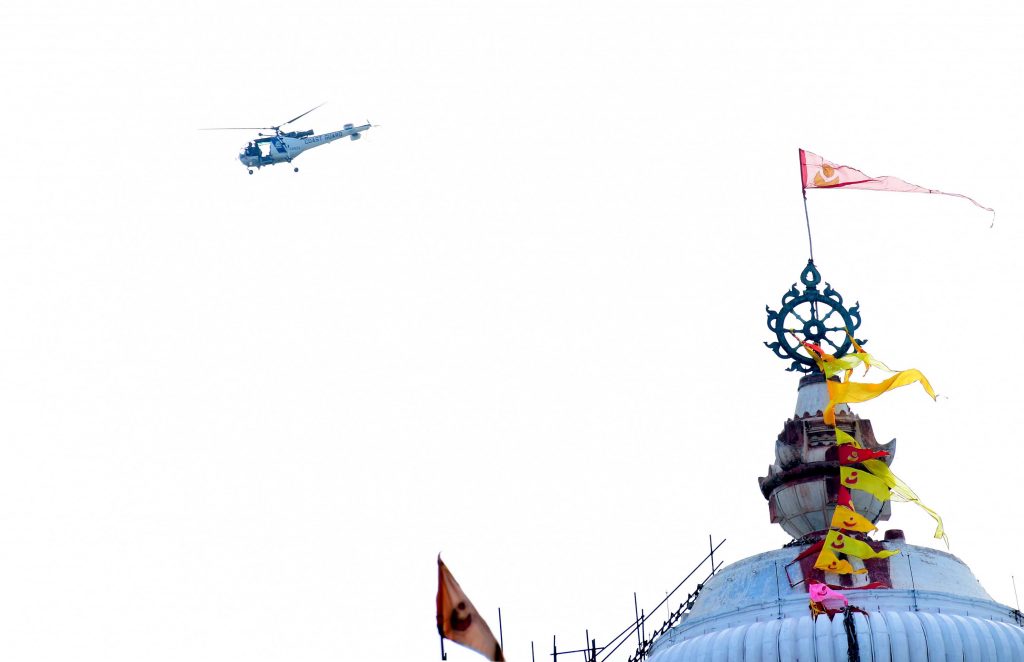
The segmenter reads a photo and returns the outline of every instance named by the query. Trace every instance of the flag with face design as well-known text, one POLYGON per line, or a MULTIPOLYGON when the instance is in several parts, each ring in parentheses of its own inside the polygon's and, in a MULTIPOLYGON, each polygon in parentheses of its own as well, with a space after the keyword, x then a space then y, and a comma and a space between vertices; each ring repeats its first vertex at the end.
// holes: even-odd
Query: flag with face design
POLYGON ((965 195, 921 187, 892 176, 871 177, 860 171, 851 167, 832 163, 813 153, 800 149, 799 151, 803 188, 842 188, 865 189, 881 191, 929 193, 964 198, 980 208, 992 212, 992 208, 987 208, 965 195))
POLYGON ((823 571, 838 574, 863 574, 867 572, 867 568, 854 569, 848 560, 840 560, 833 552, 828 549, 822 548, 815 562, 814 567, 823 571))
POLYGON ((888 456, 888 451, 858 448, 849 443, 838 447, 838 456, 840 464, 845 465, 852 465, 865 462, 865 461, 888 456))
POLYGON ((871 494, 880 501, 884 501, 889 500, 891 495, 889 487, 884 480, 865 470, 861 470, 855 469, 849 466, 840 466, 840 477, 841 485, 845 488, 865 491, 871 494))
POLYGON ((504 662, 503 653, 499 644, 484 621, 441 559, 439 554, 438 559, 438 589, 436 601, 437 607, 437 625, 439 634, 443 637, 476 651, 491 661, 504 662))
POLYGON ((841 553, 863 559, 884 558, 897 554, 900 550, 886 550, 876 551, 867 543, 850 537, 838 531, 830 530, 826 537, 823 552, 841 553))
POLYGON ((842 505, 837 505, 831 521, 831 528, 849 531, 868 532, 878 529, 871 521, 849 508, 842 505))
MULTIPOLYGON (((941 516, 935 511, 923 504, 909 486, 896 476, 883 461, 876 459, 868 459, 861 462, 866 470, 879 478, 890 488, 892 494, 899 499, 914 503, 935 520, 937 524, 934 537, 943 539, 948 548, 949 543, 941 516)), ((863 449, 862 445, 851 435, 837 427, 835 428, 836 442, 841 458, 846 452, 843 448, 852 447, 858 449, 863 449)), ((852 507, 849 491, 841 485, 839 491, 839 504, 852 507)))
POLYGON ((826 609, 840 609, 843 607, 848 606, 849 602, 845 595, 823 583, 817 582, 810 582, 808 591, 810 600, 819 603, 826 609))

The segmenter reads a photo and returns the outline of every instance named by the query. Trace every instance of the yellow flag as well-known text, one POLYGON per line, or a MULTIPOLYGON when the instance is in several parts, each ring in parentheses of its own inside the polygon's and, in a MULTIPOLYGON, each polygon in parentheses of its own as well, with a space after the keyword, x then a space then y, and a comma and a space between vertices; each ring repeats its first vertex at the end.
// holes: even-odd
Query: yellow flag
POLYGON ((871 521, 847 507, 839 504, 834 511, 830 527, 836 529, 840 529, 849 531, 866 532, 877 530, 877 527, 871 521))
MULTIPOLYGON (((865 468, 884 482, 898 499, 913 503, 923 510, 936 521, 936 529, 934 535, 935 539, 942 539, 949 546, 948 537, 945 533, 943 520, 939 514, 921 502, 916 494, 910 487, 894 474, 885 462, 875 459, 862 462, 865 468)), ((864 448, 852 436, 835 426, 836 444, 840 445, 851 444, 858 448, 864 448)), ((936 396, 925 379, 922 384, 933 398, 936 396)), ((830 405, 825 415, 827 420, 832 413, 832 423, 834 426, 834 416, 833 409, 830 405)), ((878 361, 872 364, 885 370, 889 369, 878 361)))
POLYGON ((949 542, 944 530, 943 520, 939 514, 922 503, 914 491, 891 471, 885 463, 879 460, 867 460, 862 463, 867 470, 879 478, 890 488, 891 492, 901 500, 914 503, 935 520, 937 525, 934 535, 935 539, 943 539, 948 548, 949 542))
POLYGON ((849 466, 840 466, 840 481, 841 485, 849 489, 853 489, 865 491, 873 495, 880 501, 885 501, 890 499, 890 492, 889 487, 884 480, 867 471, 855 469, 849 466))
POLYGON ((863 574, 867 572, 867 568, 854 569, 848 560, 839 560, 835 554, 824 547, 816 560, 814 567, 821 570, 838 574, 863 574))
POLYGON ((836 382, 829 380, 825 382, 829 393, 830 399, 824 414, 824 422, 828 425, 835 426, 835 421, 834 407, 838 404, 858 403, 872 399, 890 390, 917 382, 919 382, 933 400, 937 397, 929 382, 921 372, 915 369, 897 372, 894 376, 879 383, 843 382, 836 382))
POLYGON ((899 479, 883 461, 875 459, 866 460, 862 463, 866 470, 878 478, 901 497, 908 501, 914 501, 918 500, 918 496, 904 483, 899 479))
POLYGON ((835 428, 836 440, 836 445, 842 445, 851 444, 858 448, 862 448, 862 446, 849 434, 837 427, 835 428))
POLYGON ((869 367, 876 367, 886 372, 891 373, 895 372, 882 362, 876 359, 868 353, 859 352, 857 353, 847 354, 842 357, 836 358, 829 355, 822 357, 821 366, 822 370, 827 378, 831 377, 842 372, 848 372, 860 365, 865 365, 865 373, 869 367))
POLYGON ((830 551, 833 553, 841 553, 863 559, 880 558, 885 558, 897 554, 900 550, 889 550, 875 551, 866 543, 847 536, 840 532, 832 530, 827 534, 822 551, 830 551))

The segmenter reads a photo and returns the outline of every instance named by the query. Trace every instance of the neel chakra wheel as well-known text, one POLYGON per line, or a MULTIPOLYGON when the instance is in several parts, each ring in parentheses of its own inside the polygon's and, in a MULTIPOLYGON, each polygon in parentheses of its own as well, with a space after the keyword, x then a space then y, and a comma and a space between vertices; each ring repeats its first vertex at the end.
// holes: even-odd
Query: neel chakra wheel
MULTIPOLYGON (((822 278, 812 260, 808 260, 808 264, 799 277, 805 289, 801 293, 795 283, 782 298, 780 311, 776 312, 766 306, 768 328, 776 335, 776 342, 765 343, 778 357, 792 362, 786 370, 807 373, 815 372, 817 368, 812 358, 802 349, 799 338, 818 345, 838 358, 848 353, 852 346, 853 335, 862 323, 858 303, 848 309, 844 306, 842 296, 826 283, 823 291, 817 290, 822 278)), ((857 339, 858 344, 863 345, 868 341, 857 339)))
POLYGON ((699 585, 697 599, 680 606, 679 616, 640 648, 632 662, 943 662, 1024 662, 1024 614, 992 599, 963 561, 945 551, 908 544, 902 531, 888 528, 881 540, 846 531, 875 554, 869 556, 845 555, 852 572, 817 564, 818 549, 824 548, 840 500, 874 525, 890 517, 890 499, 879 500, 873 492, 853 489, 843 496, 836 432, 843 431, 865 449, 886 451, 885 465, 894 460, 895 441, 878 444, 872 424, 845 405, 832 403, 827 381, 798 340, 807 340, 840 357, 850 352, 861 320, 857 305, 847 311, 840 296, 826 283, 820 291, 821 277, 811 260, 801 274, 802 293, 795 284, 783 298, 779 312, 768 309, 768 323, 776 342, 764 343, 790 364, 788 370, 801 372, 795 409, 775 441, 774 460, 758 484, 768 504, 770 519, 794 539, 782 547, 728 565, 699 585), (811 611, 809 585, 825 585, 842 593, 849 604, 842 609, 811 611), (825 424, 824 412, 834 408, 835 424, 825 424))

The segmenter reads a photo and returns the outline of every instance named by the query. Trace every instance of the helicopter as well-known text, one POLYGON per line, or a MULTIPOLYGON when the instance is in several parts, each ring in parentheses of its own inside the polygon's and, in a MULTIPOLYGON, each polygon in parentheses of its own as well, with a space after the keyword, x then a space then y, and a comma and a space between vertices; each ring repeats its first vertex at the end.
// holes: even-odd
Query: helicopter
MULTIPOLYGON (((289 163, 305 151, 347 137, 353 141, 360 140, 362 132, 374 127, 369 121, 363 125, 345 124, 341 130, 315 135, 313 130, 297 131, 282 131, 281 128, 296 121, 324 105, 321 104, 277 126, 263 127, 224 127, 206 128, 201 130, 272 130, 273 134, 259 133, 257 138, 249 142, 241 151, 238 157, 242 164, 248 168, 248 172, 251 176, 255 169, 280 163, 289 163)), ((294 172, 298 172, 298 167, 294 167, 294 172)))

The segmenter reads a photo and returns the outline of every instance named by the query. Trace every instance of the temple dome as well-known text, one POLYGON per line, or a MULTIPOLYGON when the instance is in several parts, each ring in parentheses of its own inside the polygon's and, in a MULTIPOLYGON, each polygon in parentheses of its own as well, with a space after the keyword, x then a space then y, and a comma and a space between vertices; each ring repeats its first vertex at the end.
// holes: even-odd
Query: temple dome
POLYGON ((1019 614, 991 599, 966 565, 956 557, 941 551, 889 540, 885 545, 902 553, 883 561, 892 589, 845 591, 850 604, 867 612, 813 619, 808 609, 808 597, 798 564, 790 565, 794 557, 807 546, 793 546, 747 558, 724 569, 705 583, 696 604, 680 623, 655 642, 648 662, 805 660, 847 662, 851 660, 934 661, 940 660, 997 661, 1024 661, 1024 633, 1019 614))
MULTIPOLYGON (((906 544, 901 531, 889 530, 879 542, 862 533, 871 527, 854 520, 852 529, 832 525, 837 505, 842 504, 875 524, 890 517, 889 496, 848 475, 843 483, 839 442, 855 441, 855 449, 878 451, 881 462, 892 463, 896 440, 880 445, 869 422, 831 399, 842 392, 827 381, 822 346, 832 347, 836 360, 867 341, 853 339, 860 323, 859 304, 847 309, 842 298, 828 283, 819 291, 821 278, 811 259, 801 275, 803 293, 795 285, 783 296, 780 311, 766 310, 775 341, 765 345, 790 364, 788 370, 806 373, 798 387, 796 409, 775 441, 775 458, 758 485, 768 503, 771 522, 779 524, 794 540, 783 548, 734 563, 713 575, 638 648, 638 656, 649 662, 745 662, 762 661, 797 662, 921 661, 1024 662, 1024 615, 992 600, 963 561, 946 552, 906 544), (812 608, 809 587, 827 585, 841 594, 816 598, 812 608), (819 551, 827 544, 847 558, 819 563, 819 551), (829 541, 829 531, 841 531, 847 542, 829 541), (884 549, 900 552, 880 559, 878 553, 884 549), (828 320, 837 314, 843 322, 828 320)), ((887 476, 882 488, 893 488, 897 481, 883 466, 860 464, 876 477, 887 476)))

